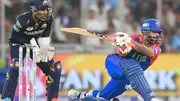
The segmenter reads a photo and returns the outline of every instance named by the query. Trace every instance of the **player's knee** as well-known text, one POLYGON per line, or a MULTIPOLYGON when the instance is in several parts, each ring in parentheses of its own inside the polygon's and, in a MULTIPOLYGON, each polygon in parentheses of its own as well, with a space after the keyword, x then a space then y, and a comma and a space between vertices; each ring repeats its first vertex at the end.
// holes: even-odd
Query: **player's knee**
POLYGON ((50 69, 50 73, 47 77, 47 83, 49 84, 53 84, 51 83, 58 82, 53 80, 56 79, 57 80, 60 79, 61 73, 61 68, 62 70, 60 61, 58 61, 56 62, 55 63, 51 65, 50 69), (57 79, 57 78, 58 78, 59 79, 57 79))
POLYGON ((17 58, 13 58, 15 59, 12 59, 10 66, 12 68, 19 68, 19 59, 17 58))
MULTIPOLYGON (((61 72, 61 65, 60 61, 58 61, 54 63, 49 67, 49 66, 46 68, 41 68, 41 69, 43 72, 43 74, 44 72, 46 76, 56 73, 56 74, 61 72)), ((42 67, 44 66, 43 64, 42 67)))
POLYGON ((54 80, 49 74, 47 77, 47 84, 49 85, 53 83, 54 81, 54 80))

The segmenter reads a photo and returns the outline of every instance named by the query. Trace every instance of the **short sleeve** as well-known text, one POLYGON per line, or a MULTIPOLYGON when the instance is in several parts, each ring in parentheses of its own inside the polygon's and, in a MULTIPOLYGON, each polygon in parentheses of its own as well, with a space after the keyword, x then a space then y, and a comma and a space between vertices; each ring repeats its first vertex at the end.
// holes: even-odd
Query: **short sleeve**
POLYGON ((48 22, 47 27, 43 33, 41 37, 49 37, 51 32, 51 26, 54 18, 55 17, 51 16, 49 21, 48 22))
POLYGON ((132 39, 133 40, 139 43, 142 43, 143 42, 142 35, 138 34, 135 34, 130 36, 132 39))
POLYGON ((161 48, 157 45, 152 45, 151 48, 152 48, 154 53, 154 57, 158 57, 159 56, 161 52, 161 48))

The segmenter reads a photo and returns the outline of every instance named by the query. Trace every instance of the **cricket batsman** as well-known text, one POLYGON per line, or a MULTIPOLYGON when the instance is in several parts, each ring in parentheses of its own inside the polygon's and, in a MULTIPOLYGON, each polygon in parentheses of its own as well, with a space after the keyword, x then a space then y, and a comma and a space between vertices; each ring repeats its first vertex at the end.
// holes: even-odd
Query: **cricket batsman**
MULTIPOLYGON (((51 27, 53 20, 52 10, 50 4, 48 0, 28 0, 30 11, 23 14, 18 17, 15 24, 14 24, 12 32, 9 43, 10 47, 10 53, 12 61, 10 69, 8 73, 7 74, 7 78, 4 85, 1 98, 3 99, 8 98, 9 98, 13 101, 15 93, 16 88, 18 83, 19 71, 19 46, 22 45, 27 44, 31 44, 35 49, 36 47, 37 55, 36 59, 37 65, 43 72, 46 76, 47 78, 46 82, 47 86, 47 101, 58 101, 58 95, 60 79, 61 67, 60 61, 54 62, 53 58, 55 51, 54 47, 50 47, 50 39, 51 27)), ((23 58, 24 58, 26 50, 25 46, 23 49, 23 58)), ((31 59, 32 57, 32 48, 31 50, 31 59)))
POLYGON ((145 20, 141 27, 141 30, 142 34, 129 36, 126 33, 118 32, 113 35, 115 40, 116 45, 118 49, 118 52, 114 54, 109 54, 106 59, 105 62, 105 66, 109 75, 110 75, 111 79, 108 83, 103 89, 99 90, 94 90, 86 92, 78 92, 74 90, 70 90, 68 94, 72 99, 81 99, 81 101, 89 101, 87 100, 82 100, 87 98, 87 96, 100 97, 105 99, 110 100, 117 96, 122 94, 127 90, 125 86, 130 85, 137 93, 141 95, 144 100, 145 101, 159 101, 161 100, 157 99, 153 92, 144 75, 144 71, 157 59, 161 52, 160 45, 161 45, 164 38, 163 31, 161 27, 159 22, 155 19, 148 19, 146 20, 145 20))

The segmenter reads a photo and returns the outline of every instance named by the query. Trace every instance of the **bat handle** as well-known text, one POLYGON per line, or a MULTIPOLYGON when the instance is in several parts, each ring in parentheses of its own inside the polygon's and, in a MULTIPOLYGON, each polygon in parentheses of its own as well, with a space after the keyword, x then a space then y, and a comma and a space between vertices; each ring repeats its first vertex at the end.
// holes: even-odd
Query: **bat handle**
POLYGON ((115 42, 114 38, 109 36, 107 36, 106 35, 105 40, 112 42, 115 42))
POLYGON ((98 33, 87 30, 89 32, 92 34, 102 38, 106 38, 106 36, 100 33, 98 33))
POLYGON ((114 38, 112 37, 110 37, 100 33, 96 33, 91 31, 86 30, 89 32, 101 38, 111 42, 114 42, 114 38))

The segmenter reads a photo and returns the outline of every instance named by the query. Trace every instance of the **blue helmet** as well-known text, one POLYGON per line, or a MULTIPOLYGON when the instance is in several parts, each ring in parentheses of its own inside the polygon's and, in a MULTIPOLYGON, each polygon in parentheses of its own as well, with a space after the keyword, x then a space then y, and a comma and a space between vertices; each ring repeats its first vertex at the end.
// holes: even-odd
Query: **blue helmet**
POLYGON ((30 10, 34 13, 36 13, 36 15, 39 19, 43 21, 47 21, 52 14, 52 11, 49 0, 29 0, 28 3, 30 10), (46 10, 48 14, 44 16, 42 16, 38 15, 38 11, 41 10, 46 10))
POLYGON ((145 20, 141 27, 141 29, 142 33, 151 44, 156 44, 161 45, 164 39, 164 36, 162 32, 163 32, 163 31, 158 20, 154 19, 148 19, 146 20, 145 20), (151 31, 153 32, 150 32, 151 31))
POLYGON ((154 19, 150 18, 152 19, 149 19, 145 20, 141 27, 141 31, 152 31, 159 32, 163 32, 163 31, 158 20, 154 19))

